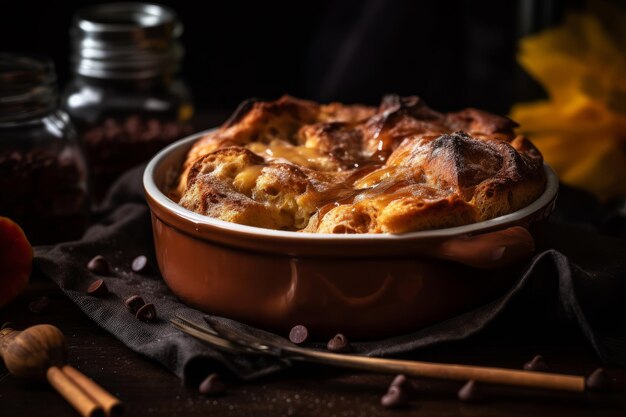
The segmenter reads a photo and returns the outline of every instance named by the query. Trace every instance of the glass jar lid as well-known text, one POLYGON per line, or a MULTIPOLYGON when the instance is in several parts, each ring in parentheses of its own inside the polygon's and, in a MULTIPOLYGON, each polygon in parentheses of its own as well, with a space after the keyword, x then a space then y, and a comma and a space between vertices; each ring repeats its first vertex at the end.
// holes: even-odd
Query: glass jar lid
POLYGON ((80 10, 74 17, 74 22, 70 33, 72 41, 72 58, 77 74, 98 78, 146 78, 161 74, 165 71, 176 71, 184 52, 178 39, 182 35, 183 27, 176 14, 172 9, 161 5, 142 3, 111 3, 92 6, 80 10))

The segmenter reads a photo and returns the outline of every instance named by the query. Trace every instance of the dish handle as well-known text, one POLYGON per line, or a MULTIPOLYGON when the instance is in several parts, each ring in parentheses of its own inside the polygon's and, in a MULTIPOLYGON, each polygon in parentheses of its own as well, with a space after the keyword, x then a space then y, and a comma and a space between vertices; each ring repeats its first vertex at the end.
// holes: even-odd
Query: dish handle
POLYGON ((478 268, 487 269, 501 268, 526 259, 531 256, 535 248, 534 239, 526 228, 519 226, 515 226, 496 231, 450 239, 443 242, 429 250, 429 254, 436 258, 460 263, 478 268))

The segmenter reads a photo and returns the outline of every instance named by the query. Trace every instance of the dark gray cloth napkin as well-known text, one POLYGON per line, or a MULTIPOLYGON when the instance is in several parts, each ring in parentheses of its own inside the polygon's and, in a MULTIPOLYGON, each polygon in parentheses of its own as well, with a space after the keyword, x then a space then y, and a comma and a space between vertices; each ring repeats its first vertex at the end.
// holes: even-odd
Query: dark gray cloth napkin
MULTIPOLYGON (((53 280, 70 299, 90 318, 133 350, 160 363, 187 382, 194 383, 210 371, 226 372, 243 379, 250 379, 271 373, 290 365, 286 362, 267 358, 234 356, 221 353, 182 333, 168 323, 169 318, 178 313, 202 324, 205 314, 184 305, 170 292, 157 272, 142 275, 131 272, 130 264, 137 255, 146 255, 155 266, 149 209, 144 201, 141 179, 143 167, 139 167, 125 175, 113 188, 97 221, 80 240, 35 249, 35 266, 46 276, 53 280), (103 255, 111 265, 111 273, 103 278, 111 293, 102 299, 88 296, 85 291, 90 282, 98 278, 87 270, 86 265, 94 255, 103 255), (159 318, 158 322, 144 324, 127 311, 122 300, 133 294, 139 294, 147 301, 155 304, 159 318)), ((374 356, 387 356, 411 352, 432 345, 465 339, 477 333, 506 311, 515 308, 518 315, 542 316, 540 320, 552 326, 572 325, 583 334, 604 362, 621 365, 626 364, 626 325, 624 320, 626 305, 626 240, 597 233, 597 225, 577 217, 578 224, 566 223, 575 216, 570 208, 558 206, 555 220, 547 225, 542 250, 519 271, 519 280, 506 294, 491 303, 446 321, 409 334, 377 341, 354 343, 356 353, 374 356)), ((583 217, 593 210, 581 204, 581 198, 567 194, 563 199, 566 204, 587 210, 583 217)), ((262 331, 225 318, 215 318, 227 325, 241 327, 252 333, 262 331)))

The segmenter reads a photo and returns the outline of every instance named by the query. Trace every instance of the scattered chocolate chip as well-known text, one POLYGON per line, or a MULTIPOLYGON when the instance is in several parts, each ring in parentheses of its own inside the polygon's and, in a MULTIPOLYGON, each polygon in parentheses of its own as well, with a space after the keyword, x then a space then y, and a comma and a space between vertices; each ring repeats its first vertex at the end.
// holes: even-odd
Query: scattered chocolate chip
POLYGON ((151 303, 145 303, 136 313, 136 318, 144 322, 151 322, 156 320, 157 316, 156 310, 155 306, 151 303))
POLYGON ((131 267, 134 272, 143 274, 146 273, 150 272, 150 266, 146 257, 142 255, 137 257, 132 261, 132 263, 131 267))
POLYGON ((458 392, 458 400, 465 402, 474 403, 482 401, 484 399, 484 395, 482 391, 478 385, 474 380, 469 380, 458 392))
POLYGON ((390 385, 391 386, 398 386, 404 388, 405 388, 408 382, 408 380, 405 375, 401 374, 398 374, 393 380, 390 385))
POLYGON ((611 381, 606 372, 604 368, 599 368, 594 371, 587 377, 585 382, 586 388, 590 391, 594 391, 599 392, 608 391, 611 387, 611 381))
POLYGON ((142 297, 138 295, 133 295, 126 299, 124 303, 125 303, 125 305, 132 314, 136 314, 138 310, 146 304, 142 297))
POLYGON ((43 313, 48 309, 49 303, 49 298, 45 296, 40 297, 40 298, 29 303, 28 307, 30 312, 37 314, 39 314, 43 313))
POLYGON ((392 381, 389 386, 398 386, 402 388, 406 393, 411 393, 416 392, 416 382, 408 378, 403 374, 398 374, 392 381))
POLYGON ((541 372, 548 372, 549 368, 543 357, 540 355, 535 355, 532 360, 527 362, 523 365, 523 369, 528 371, 541 372))
POLYGON ((297 344, 301 344, 305 343, 308 339, 309 335, 308 330, 305 326, 301 325, 295 325, 291 330, 289 334, 289 340, 293 343, 297 344))
POLYGON ((381 405, 386 408, 400 408, 406 406, 408 403, 408 397, 402 387, 395 385, 391 385, 388 390, 386 394, 381 397, 381 405))
POLYGON ((99 255, 91 259, 87 265, 88 270, 96 274, 101 275, 107 275, 110 271, 109 264, 103 256, 99 255))
POLYGON ((351 349, 350 345, 345 335, 339 333, 332 338, 327 344, 327 349, 332 352, 341 353, 349 352, 351 349))
POLYGON ((212 373, 207 377, 203 380, 199 386, 199 392, 204 395, 216 395, 221 394, 225 392, 225 387, 218 374, 212 373))
POLYGON ((87 293, 92 296, 99 297, 106 295, 109 293, 108 289, 105 283, 102 279, 99 279, 94 281, 88 286, 87 293))

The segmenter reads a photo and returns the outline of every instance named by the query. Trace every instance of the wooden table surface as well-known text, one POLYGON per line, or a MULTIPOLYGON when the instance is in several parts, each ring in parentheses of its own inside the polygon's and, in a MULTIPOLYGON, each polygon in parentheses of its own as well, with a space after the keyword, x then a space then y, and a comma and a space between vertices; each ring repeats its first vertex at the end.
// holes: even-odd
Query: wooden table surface
MULTIPOLYGON (((70 363, 126 402, 128 416, 341 416, 385 416, 390 415, 425 416, 626 416, 626 369, 608 368, 614 383, 613 392, 600 394, 550 393, 507 388, 485 387, 487 398, 482 404, 466 404, 456 400, 456 394, 462 383, 419 380, 409 406, 403 410, 385 410, 378 404, 392 377, 388 376, 337 370, 316 366, 301 366, 280 374, 249 383, 229 382, 227 395, 219 397, 204 397, 193 387, 185 387, 179 379, 160 366, 127 349, 123 344, 93 323, 50 282, 38 279, 30 285, 26 293, 0 311, 0 322, 12 321, 17 329, 40 323, 50 323, 59 327, 69 339, 70 363), (46 294, 51 300, 48 310, 42 314, 30 313, 27 303, 46 294)), ((601 364, 585 341, 574 336, 572 332, 562 333, 558 331, 533 335, 535 329, 532 323, 521 324, 520 331, 511 332, 502 324, 496 323, 490 330, 468 341, 428 349, 412 355, 414 359, 518 368, 535 354, 541 353, 554 371, 586 375, 601 364)), ((12 376, 0 364, 0 416, 78 416, 66 402, 46 385, 20 380, 12 376)))

